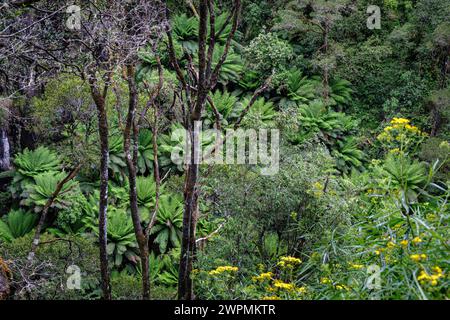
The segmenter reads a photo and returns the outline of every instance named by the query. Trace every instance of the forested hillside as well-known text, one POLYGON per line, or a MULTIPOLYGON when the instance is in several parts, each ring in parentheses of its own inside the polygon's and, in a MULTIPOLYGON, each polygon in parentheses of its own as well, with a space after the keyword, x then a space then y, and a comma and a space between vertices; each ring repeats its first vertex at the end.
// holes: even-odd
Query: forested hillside
POLYGON ((418 299, 448 299, 450 295, 449 163, 450 145, 450 2, 443 0, 142 0, 120 1, 86 0, 73 1, 13 0, 0 3, 0 299, 225 299, 229 300, 418 299))

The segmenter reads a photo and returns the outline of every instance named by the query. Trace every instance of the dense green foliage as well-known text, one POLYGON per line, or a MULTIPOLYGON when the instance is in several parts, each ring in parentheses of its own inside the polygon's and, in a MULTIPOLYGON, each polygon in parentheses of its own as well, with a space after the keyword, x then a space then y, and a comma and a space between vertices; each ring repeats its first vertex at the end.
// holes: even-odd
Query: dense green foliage
MULTIPOLYGON (((256 165, 201 165, 199 222, 197 228, 198 247, 193 275, 196 296, 202 299, 446 299, 450 296, 449 227, 450 88, 448 71, 450 40, 450 4, 443 0, 378 0, 370 1, 244 0, 239 28, 220 73, 218 86, 209 96, 202 117, 204 129, 212 129, 217 121, 214 109, 219 113, 221 128, 231 128, 251 100, 254 91, 270 79, 268 87, 256 100, 241 123, 243 128, 276 128, 280 130, 280 169, 274 176, 261 176, 256 165), (367 5, 378 5, 381 9, 381 29, 367 29, 367 5), (380 282, 369 280, 376 273, 380 282)), ((37 255, 37 285, 30 289, 19 279, 14 284, 14 299, 94 299, 100 297, 98 262, 99 139, 88 85, 73 77, 61 75, 48 81, 42 93, 32 99, 34 125, 29 123, 38 140, 35 150, 15 148, 13 169, 8 174, 10 178, 0 194, 0 225, 0 258, 11 263, 14 277, 18 277, 31 245, 31 237, 43 208, 72 165, 83 158, 83 168, 74 180, 68 182, 52 202, 37 255), (65 290, 66 268, 72 264, 79 266, 83 273, 82 290, 65 290)), ((154 213, 157 220, 150 230, 150 275, 156 298, 175 299, 183 222, 183 182, 185 167, 170 160, 173 153, 183 154, 185 136, 175 107, 182 109, 174 91, 179 87, 167 53, 168 39, 164 36, 158 45, 165 79, 158 102, 164 111, 158 119, 157 152, 162 183, 157 211, 151 110, 138 135, 136 191, 142 227, 147 227, 154 213)), ((128 106, 111 92, 106 97, 110 121, 109 160, 108 254, 112 277, 113 299, 139 299, 141 290, 139 251, 130 214, 129 187, 123 137, 123 118, 128 106)), ((171 21, 175 51, 182 67, 197 66, 199 21, 190 9, 168 0, 172 13, 171 21)), ((222 29, 212 60, 213 70, 222 56, 232 24, 226 25, 230 1, 218 1, 215 31, 222 29)), ((143 50, 136 78, 140 88, 158 81, 155 56, 143 50)), ((200 138, 202 147, 213 146, 215 135, 204 132, 200 138)), ((117 74, 117 87, 125 97, 129 91, 124 80, 117 74)))

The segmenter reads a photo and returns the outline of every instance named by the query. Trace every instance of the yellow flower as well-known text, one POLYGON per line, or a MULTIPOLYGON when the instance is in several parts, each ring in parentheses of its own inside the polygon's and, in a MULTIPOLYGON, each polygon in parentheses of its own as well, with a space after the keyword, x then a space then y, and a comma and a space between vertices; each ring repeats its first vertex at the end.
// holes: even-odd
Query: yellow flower
POLYGON ((387 247, 390 248, 392 248, 396 246, 394 242, 390 241, 387 243, 387 247))
POLYGON ((411 256, 410 254, 410 259, 416 262, 418 262, 422 260, 424 260, 428 257, 427 256, 426 254, 412 254, 411 256))
POLYGON ((394 124, 405 125, 407 124, 411 121, 405 118, 398 118, 394 117, 391 121, 390 123, 396 125, 394 124))
POLYGON ((339 284, 334 287, 338 290, 346 290, 346 291, 350 290, 348 286, 347 288, 347 286, 342 284, 339 284))
POLYGON ((288 291, 292 291, 294 289, 294 285, 290 283, 286 283, 279 280, 276 280, 274 284, 274 287, 278 289, 282 289, 288 291))
POLYGON ((208 273, 210 275, 218 275, 226 272, 230 272, 231 273, 236 272, 239 270, 238 267, 228 266, 220 266, 213 270, 208 273))
POLYGON ((426 272, 422 270, 418 277, 417 278, 418 282, 419 281, 427 280, 429 277, 429 276, 426 272))
POLYGON ((429 274, 423 270, 422 270, 417 278, 417 280, 424 284, 427 282, 433 286, 435 286, 438 284, 438 280, 442 277, 444 276, 444 275, 441 268, 437 266, 436 266, 434 267, 433 268, 433 274, 429 274))
POLYGON ((436 266, 432 268, 433 271, 438 274, 443 274, 443 273, 442 269, 438 266, 436 266))
POLYGON ((331 281, 329 278, 325 277, 323 277, 322 279, 321 277, 320 283, 324 284, 328 284, 332 282, 331 281))
POLYGON ((422 241, 423 240, 419 237, 416 237, 412 239, 412 242, 415 244, 421 243, 422 241))
POLYGON ((264 298, 263 296, 261 300, 281 300, 281 298, 277 296, 265 296, 264 298))
POLYGON ((357 264, 352 264, 351 262, 350 267, 357 270, 358 270, 363 268, 364 266, 365 265, 357 264))
POLYGON ((302 263, 303 262, 299 259, 291 256, 283 256, 285 257, 281 257, 280 260, 277 265, 282 268, 293 268, 298 265, 302 263))
POLYGON ((402 240, 400 243, 402 246, 406 247, 408 245, 409 241, 405 239, 406 240, 402 240))
POLYGON ((307 291, 306 287, 299 287, 298 289, 297 287, 297 292, 301 294, 307 293, 305 292, 307 291))
POLYGON ((256 282, 256 281, 261 282, 265 281, 266 280, 270 280, 272 279, 273 273, 271 272, 265 272, 267 273, 262 273, 258 276, 252 277, 252 280, 256 282))

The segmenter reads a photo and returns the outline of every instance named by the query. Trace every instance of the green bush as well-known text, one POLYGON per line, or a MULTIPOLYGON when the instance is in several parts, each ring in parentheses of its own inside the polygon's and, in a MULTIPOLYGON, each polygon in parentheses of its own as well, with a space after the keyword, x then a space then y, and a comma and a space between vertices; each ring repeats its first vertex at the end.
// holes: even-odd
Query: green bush
POLYGON ((91 240, 77 236, 71 236, 63 239, 47 234, 43 234, 32 266, 27 266, 27 256, 31 247, 32 233, 9 243, 0 242, 0 255, 8 264, 13 274, 13 299, 44 299, 71 300, 99 298, 99 275, 100 277, 98 247, 91 240), (81 289, 68 289, 67 280, 71 275, 68 271, 68 267, 73 265, 79 267, 81 274, 81 289))

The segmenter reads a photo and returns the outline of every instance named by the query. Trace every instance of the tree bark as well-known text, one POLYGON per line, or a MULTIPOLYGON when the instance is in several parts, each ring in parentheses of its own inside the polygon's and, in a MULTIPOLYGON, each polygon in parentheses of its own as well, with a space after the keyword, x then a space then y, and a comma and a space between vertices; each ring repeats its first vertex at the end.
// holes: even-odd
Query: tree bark
POLYGON ((91 75, 89 78, 90 87, 92 96, 97 108, 100 143, 101 158, 100 169, 100 189, 99 212, 99 235, 100 257, 100 264, 102 283, 103 300, 111 300, 111 290, 108 266, 107 243, 107 218, 108 196, 108 182, 109 178, 108 174, 109 152, 109 147, 108 138, 109 132, 106 107, 105 98, 105 94, 101 94, 98 88, 98 85, 95 79, 95 75, 91 75))
POLYGON ((139 248, 142 268, 143 299, 148 300, 150 296, 149 259, 148 246, 147 238, 142 227, 137 201, 136 176, 137 176, 136 169, 136 153, 133 157, 131 150, 131 131, 134 127, 134 147, 133 153, 135 153, 138 136, 138 129, 135 125, 137 106, 137 96, 138 98, 137 87, 135 81, 135 71, 133 66, 128 66, 127 71, 129 91, 129 106, 125 129, 124 132, 124 148, 129 176, 129 190, 131 215, 135 233, 139 248))
POLYGON ((177 72, 177 76, 186 92, 187 107, 184 121, 190 138, 190 157, 185 178, 184 197, 183 230, 180 261, 178 287, 178 299, 191 300, 195 299, 191 275, 193 262, 195 258, 196 240, 195 236, 198 216, 199 179, 198 132, 195 127, 195 123, 200 120, 208 94, 216 85, 220 70, 225 61, 238 25, 238 20, 241 4, 241 0, 235 0, 232 14, 233 20, 232 27, 226 42, 223 53, 213 71, 212 68, 212 61, 216 35, 212 24, 215 18, 213 0, 199 0, 199 6, 198 65, 198 71, 191 74, 197 84, 197 88, 192 88, 195 95, 190 96, 191 91, 176 59, 170 33, 168 33, 169 43, 169 54, 172 65, 177 72), (211 31, 207 49, 207 43, 208 11, 211 24, 211 31))
POLYGON ((197 223, 198 201, 198 187, 197 183, 198 179, 198 164, 193 163, 188 166, 185 182, 184 197, 183 233, 182 236, 182 246, 181 250, 179 274, 178 291, 178 298, 182 300, 193 300, 194 296, 191 275, 193 260, 194 260, 195 242, 195 232, 197 223))

